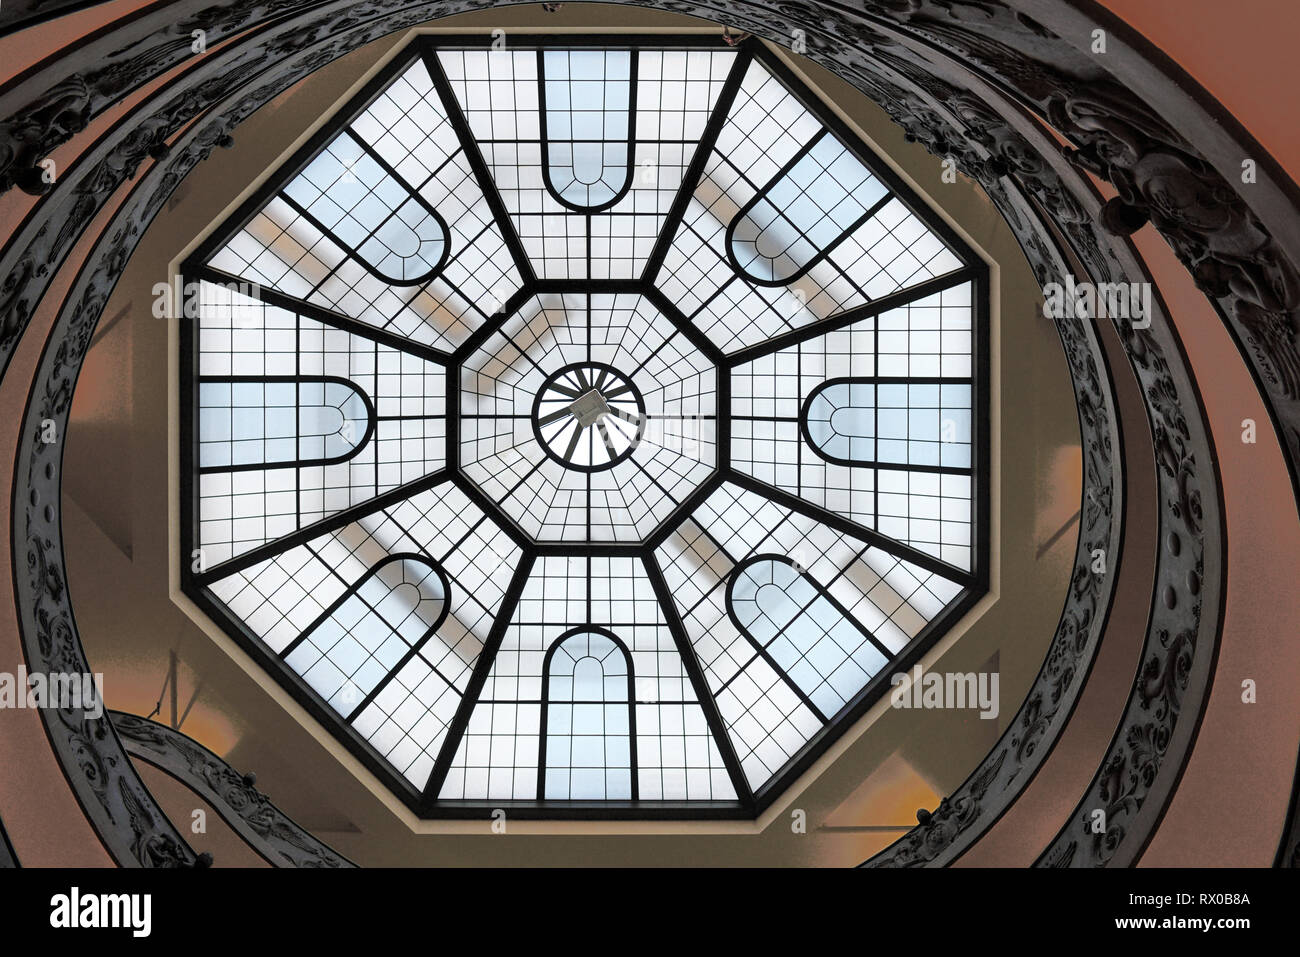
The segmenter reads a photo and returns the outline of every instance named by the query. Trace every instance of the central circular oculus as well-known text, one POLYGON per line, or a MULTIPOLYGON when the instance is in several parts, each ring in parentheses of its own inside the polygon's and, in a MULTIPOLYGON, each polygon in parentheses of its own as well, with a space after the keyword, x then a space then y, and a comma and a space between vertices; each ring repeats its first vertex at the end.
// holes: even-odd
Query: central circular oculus
POLYGON ((646 423, 645 406, 641 395, 629 378, 611 366, 603 363, 588 361, 570 364, 549 376, 538 391, 533 405, 532 420, 537 439, 548 455, 568 468, 583 471, 597 471, 613 467, 631 455, 641 439, 646 423))

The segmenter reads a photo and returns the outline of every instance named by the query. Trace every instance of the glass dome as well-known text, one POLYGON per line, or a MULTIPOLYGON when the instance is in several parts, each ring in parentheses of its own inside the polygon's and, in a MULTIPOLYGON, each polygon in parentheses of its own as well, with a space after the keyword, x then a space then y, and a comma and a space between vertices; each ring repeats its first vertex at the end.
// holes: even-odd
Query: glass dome
POLYGON ((182 361, 183 589, 404 801, 425 816, 482 815, 499 806, 541 816, 755 816, 985 591, 987 578, 987 275, 981 260, 771 51, 752 40, 730 49, 709 36, 511 36, 422 38, 404 51, 214 230, 184 266, 188 302, 182 361))

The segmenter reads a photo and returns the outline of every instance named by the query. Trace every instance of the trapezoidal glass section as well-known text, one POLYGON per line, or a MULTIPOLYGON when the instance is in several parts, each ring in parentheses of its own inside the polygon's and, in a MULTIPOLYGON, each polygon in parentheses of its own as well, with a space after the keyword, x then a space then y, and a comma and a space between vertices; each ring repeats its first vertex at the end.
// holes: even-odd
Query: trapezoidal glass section
POLYGON ((191 293, 181 333, 182 589, 375 775, 420 816, 687 817, 755 817, 888 688, 891 675, 953 625, 987 587, 987 280, 985 266, 788 67, 781 55, 752 39, 730 48, 707 36, 509 36, 504 49, 489 36, 422 36, 377 75, 202 242, 183 268, 191 293))

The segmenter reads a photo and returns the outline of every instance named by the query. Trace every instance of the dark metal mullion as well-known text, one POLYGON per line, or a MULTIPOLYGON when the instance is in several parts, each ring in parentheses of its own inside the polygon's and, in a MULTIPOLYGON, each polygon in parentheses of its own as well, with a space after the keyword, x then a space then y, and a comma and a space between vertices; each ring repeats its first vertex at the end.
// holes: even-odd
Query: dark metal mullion
MULTIPOLYGON (((352 724, 385 688, 393 681, 396 676, 419 652, 437 632, 437 628, 430 628, 421 637, 395 664, 388 672, 344 719, 348 724, 352 724)), ((424 663, 450 688, 455 692, 456 686, 431 663, 424 659, 424 663)))
MULTIPOLYGON (((843 229, 838 237, 826 247, 822 248, 791 276, 778 283, 768 282, 758 283, 747 275, 742 277, 753 285, 762 288, 786 288, 807 276, 812 269, 829 258, 834 249, 854 232, 874 217, 896 197, 888 193, 878 200, 847 228, 843 229)), ((812 241, 782 210, 777 210, 778 214, 797 231, 802 239, 813 245, 812 241)), ((848 279, 847 273, 832 262, 832 265, 840 275, 848 279)), ((861 292, 857 284, 849 280, 852 285, 861 292)), ((791 325, 788 320, 783 320, 787 326, 791 325)), ((728 243, 728 253, 732 252, 728 243)), ((769 308, 775 310, 770 303, 769 308)))
POLYGON ((665 622, 673 639, 719 753, 731 779, 737 798, 750 810, 754 810, 754 795, 743 770, 726 725, 722 718, 699 661, 686 633, 685 628, 656 557, 652 552, 642 557, 642 562, 664 616, 665 622))
MULTIPOLYGON (((704 535, 708 537, 715 546, 733 566, 739 564, 739 560, 729 552, 726 546, 708 527, 696 521, 696 525, 704 535)), ((764 532, 764 536, 760 541, 760 546, 771 534, 771 530, 764 532)), ((705 600, 702 597, 691 610, 692 610, 705 600)), ((752 553, 753 549, 752 546, 747 554, 752 553)))
MULTIPOLYGON (((333 565, 323 560, 316 550, 306 544, 302 546, 336 579, 345 586, 343 593, 326 607, 318 616, 281 650, 276 653, 282 661, 286 660, 306 639, 312 633, 351 598, 357 595, 356 582, 348 582, 333 565)), ((362 573, 362 581, 370 575, 370 568, 362 573)), ((285 620, 287 613, 281 612, 280 620, 285 620)))
MULTIPOLYGON (((563 432, 567 423, 561 421, 558 428, 551 431, 551 434, 546 434, 546 429, 557 421, 557 418, 551 418, 551 422, 538 422, 538 431, 542 433, 542 439, 548 445, 564 433, 563 432)), ((571 417, 572 413, 567 408, 559 411, 563 414, 559 417, 567 416, 571 417)), ((576 418, 573 424, 577 424, 576 418)))
MULTIPOLYGON (((669 335, 664 337, 658 346, 653 349, 632 371, 628 376, 629 381, 643 370, 647 364, 651 361, 671 342, 675 335, 681 333, 674 333, 674 335, 669 335)), ((615 390, 606 395, 606 399, 616 396, 622 391, 626 391, 626 386, 621 390, 615 390)), ((645 341, 640 339, 638 344, 645 341)))
MULTIPOLYGON (((294 396, 295 434, 295 451, 298 464, 294 468, 295 494, 295 528, 302 528, 302 452, 301 411, 302 403, 301 334, 302 316, 295 313, 294 320, 294 332, 295 344, 294 357, 295 373, 294 396)), ((375 418, 373 430, 374 447, 376 462, 378 458, 378 428, 377 407, 372 407, 369 411, 375 418)), ((266 413, 264 388, 263 393, 263 458, 266 451, 266 413)), ((233 437, 234 402, 232 397, 231 420, 233 437)), ((323 440, 321 452, 325 451, 323 440)), ((322 468, 322 485, 324 472, 322 468)))
MULTIPOLYGON (((520 356, 528 361, 538 373, 545 377, 546 375, 540 364, 529 355, 528 351, 520 346, 511 335, 505 330, 504 321, 495 331, 507 341, 520 355, 520 356)), ((553 383, 552 387, 559 391, 563 392, 563 390, 553 383)))
POLYGON ((966 267, 977 267, 981 262, 978 256, 946 221, 930 212, 927 207, 916 199, 913 191, 900 175, 867 148, 858 133, 853 130, 845 120, 810 90, 783 59, 763 44, 756 44, 755 56, 796 100, 821 122, 859 162, 899 200, 915 216, 917 208, 925 210, 925 215, 917 216, 966 267))
POLYGON ((715 460, 719 471, 731 470, 731 368, 725 365, 715 366, 715 409, 713 419, 715 426, 715 460))
MULTIPOLYGON (((639 757, 637 743, 637 701, 635 687, 635 665, 630 649, 619 649, 626 661, 628 685, 627 694, 629 737, 630 793, 633 800, 640 800, 639 777, 639 757)), ((604 726, 604 717, 602 713, 602 729, 604 726)), ((587 593, 590 597, 590 586, 587 593)), ((587 566, 590 568, 590 559, 587 566)))
MULTIPOLYGON (((478 139, 480 143, 496 145, 540 145, 542 141, 536 138, 485 137, 478 139)), ((685 139, 659 138, 644 138, 634 141, 639 145, 661 145, 690 146, 696 141, 685 139)), ((602 138, 582 137, 559 141, 565 143, 582 144, 611 142, 602 138)), ((626 213, 619 213, 611 215, 635 215, 626 213)), ((609 211, 605 210, 596 210, 597 214, 609 211)))
POLYGON ((517 481, 502 498, 502 503, 512 497, 519 488, 540 469, 544 461, 540 461, 532 465, 531 469, 521 477, 517 481))
MULTIPOLYGON (((694 322, 696 318, 700 315, 734 283, 741 283, 740 277, 733 273, 715 290, 711 293, 701 302, 700 306, 687 316, 688 321, 694 322)), ((685 228, 689 228, 699 239, 699 234, 690 224, 685 228)), ((701 244, 708 244, 701 238, 701 244)), ((765 308, 771 308, 766 303, 765 308)), ((723 261, 721 256, 718 261, 723 261)))
POLYGON ((247 279, 230 274, 210 266, 203 266, 196 270, 200 279, 222 286, 251 286, 252 298, 323 324, 367 339, 440 365, 446 365, 452 361, 453 355, 332 311, 327 308, 304 301, 247 279))
POLYGON ((710 363, 719 366, 727 364, 727 358, 720 347, 678 309, 676 305, 661 291, 656 287, 646 286, 643 295, 710 363))
POLYGON ((441 565, 445 565, 448 559, 460 549, 464 542, 468 540, 488 519, 485 513, 479 520, 468 526, 467 531, 439 557, 438 562, 441 565))
MULTIPOLYGON (((847 563, 829 579, 825 586, 826 598, 847 618, 855 622, 862 631, 881 654, 887 664, 897 656, 880 641, 872 630, 868 628, 857 618, 851 614, 849 609, 836 599, 829 589, 841 578, 845 576, 850 568, 856 563, 862 560, 864 555, 870 550, 871 545, 866 545, 856 554, 851 562, 847 563)), ((911 594, 903 600, 907 603, 910 599, 911 594)))
POLYGON ((517 231, 452 87, 434 51, 425 47, 421 55, 432 82, 443 104, 444 110, 458 138, 491 211, 499 226, 504 240, 511 253, 520 276, 526 285, 537 278, 517 231))
MULTIPOLYGON (((872 442, 873 458, 879 458, 879 422, 878 389, 873 389, 873 399, 871 415, 872 421, 872 442)), ((871 497, 872 501, 871 515, 873 524, 879 526, 879 487, 880 477, 878 468, 871 477, 872 481, 871 497)), ((879 321, 872 321, 872 370, 879 373, 879 321)), ((806 426, 802 421, 799 427, 800 436, 798 441, 799 447, 803 446, 803 432, 806 426)), ((880 313, 876 313, 874 317, 878 320, 880 313)), ((909 416, 909 433, 910 431, 910 414, 909 416)), ((942 481, 939 486, 942 492, 942 481)), ((909 355, 909 371, 911 367, 909 355)))
POLYGON ((669 501, 673 502, 675 506, 680 505, 680 501, 667 490, 659 481, 656 477, 652 475, 637 461, 635 457, 628 459, 636 466, 639 471, 649 479, 652 483, 669 501))
POLYGON ((354 506, 339 511, 330 516, 287 535, 236 556, 194 577, 194 584, 203 587, 329 533, 434 487, 450 478, 449 470, 443 469, 354 506))
MULTIPOLYGON (((823 725, 829 724, 829 719, 798 684, 772 656, 766 646, 761 645, 751 637, 744 629, 740 629, 741 633, 755 653, 747 662, 738 669, 735 675, 721 686, 720 690, 728 688, 731 682, 740 677, 756 658, 761 658, 775 673, 785 685, 823 725)), ((775 733, 764 728, 766 737, 773 737, 775 733)))
MULTIPOLYGON (((807 611, 819 599, 826 599, 845 618, 854 623, 870 642, 882 655, 887 663, 895 657, 895 653, 891 651, 876 638, 875 634, 860 621, 840 602, 831 594, 830 588, 837 581, 873 547, 868 544, 861 549, 823 586, 814 579, 814 583, 822 592, 815 595, 790 619, 791 623, 807 611)), ((780 632, 769 641, 765 647, 784 635, 789 623, 780 632)), ((804 661, 808 657, 806 653, 802 653, 799 658, 804 661)), ((812 575, 805 570, 810 579, 812 575)), ((828 679, 829 675, 822 678, 828 679)))
MULTIPOLYGON (((345 720, 351 725, 362 713, 395 678, 410 660, 419 654, 422 650, 437 633, 442 621, 429 628, 422 635, 352 711, 345 720)), ((426 659, 421 660, 453 691, 458 691, 454 682, 450 680, 431 662, 426 659)), ((378 609, 366 602, 367 606, 387 624, 392 632, 401 637, 400 631, 381 615, 378 609)), ((450 603, 450 593, 444 596, 444 602, 450 603)), ((402 530, 410 538, 409 532, 402 530)))
POLYGON ((548 279, 542 278, 531 285, 537 294, 617 294, 621 293, 638 294, 644 291, 645 285, 640 279, 548 279))
POLYGON ((727 480, 793 511, 851 537, 864 541, 894 556, 963 586, 976 584, 972 575, 933 556, 859 524, 825 508, 811 504, 786 491, 739 472, 733 468, 728 471, 727 480))
POLYGON ((445 404, 444 447, 444 461, 448 470, 458 470, 460 466, 459 446, 461 439, 461 417, 462 407, 460 382, 461 362, 447 364, 445 371, 444 400, 445 404))
MULTIPOLYGON (((553 654, 550 659, 545 660, 541 678, 541 696, 539 712, 537 767, 537 779, 534 793, 538 801, 544 801, 546 797, 546 771, 548 744, 550 666, 553 654)), ((572 713, 570 712, 570 727, 572 730, 572 713)), ((515 701, 515 706, 526 702, 515 701)), ((570 755, 573 747, 570 742, 570 755)))
POLYGON ((695 191, 703 175, 709 157, 712 153, 718 137, 729 116, 736 97, 753 57, 752 46, 747 45, 738 52, 693 154, 673 202, 665 218, 659 237, 648 258, 640 278, 649 284, 654 281, 675 239, 695 191))
MULTIPOLYGON (((371 380, 375 394, 373 398, 375 422, 373 432, 373 460, 371 464, 373 480, 373 495, 378 495, 379 489, 380 443, 378 405, 381 400, 379 393, 380 371, 379 343, 373 343, 371 380)), ((399 447, 403 440, 402 428, 399 424, 396 430, 399 447)), ((349 349, 348 357, 350 374, 352 369, 352 353, 349 349)), ((401 409, 400 394, 398 400, 398 408, 401 409)), ((444 430, 447 416, 444 414, 444 430)), ((444 468, 448 467, 444 456, 444 468)))
MULTIPOLYGON (((476 301, 476 297, 466 295, 457 284, 448 277, 445 269, 434 279, 439 279, 444 283, 463 301, 476 313, 482 318, 481 326, 486 325, 493 328, 509 318, 510 312, 503 306, 499 314, 501 318, 493 320, 498 313, 488 314, 483 312, 476 301)), ((492 229, 494 222, 490 221, 467 242, 466 248, 471 248, 486 233, 492 229)), ((496 295, 489 290, 489 294, 494 300, 496 295)))
POLYGON ((597 427, 600 432, 605 448, 611 460, 616 457, 618 453, 614 450, 612 439, 603 417, 597 420, 597 427))
POLYGON ((442 788, 496 657, 536 558, 529 550, 521 554, 520 561, 502 599, 488 636, 476 660, 475 667, 445 736, 433 769, 422 794, 421 805, 426 808, 435 801, 442 788))
MULTIPOLYGON (((880 471, 911 472, 928 474, 951 475, 970 477, 976 473, 972 468, 923 464, 905 464, 885 462, 877 460, 854 460, 846 467, 855 467, 868 468, 880 471)), ((846 464, 837 461, 836 464, 846 464)))
POLYGON ((574 454, 578 447, 580 440, 586 429, 575 419, 574 423, 575 431, 573 436, 563 456, 566 461, 572 461, 574 454))
MULTIPOLYGON (((795 446, 796 458, 796 491, 801 499, 804 495, 804 482, 802 470, 803 462, 803 428, 797 424, 795 446)), ((803 344, 801 343, 795 347, 796 365, 796 396, 801 396, 803 392, 803 344)), ((872 521, 878 523, 878 516, 874 509, 874 496, 877 477, 873 475, 873 502, 872 521)), ((776 462, 774 453, 773 472, 774 478, 776 473, 776 462)), ((876 362, 873 346, 873 371, 876 362)), ((877 429, 873 418, 873 436, 877 429)), ((773 436, 775 437, 776 431, 774 427, 773 436)), ((796 424, 800 419, 796 418, 796 424)), ((776 364, 774 360, 774 370, 776 364)))
MULTIPOLYGON (((514 698, 506 699, 482 698, 479 703, 486 704, 531 704, 538 705, 546 703, 546 698, 514 698)), ((697 703, 693 701, 663 699, 642 700, 636 699, 630 699, 636 703, 654 706, 661 705, 691 705, 697 703)), ((554 703, 595 705, 600 704, 618 704, 623 703, 618 701, 613 702, 596 699, 574 699, 554 703)), ((530 625, 552 628, 571 628, 572 622, 529 622, 530 625)))
POLYGON ((732 367, 739 365, 840 329, 864 319, 877 317, 883 313, 957 286, 975 278, 976 270, 963 267, 919 284, 867 302, 859 306, 835 314, 752 346, 741 349, 726 356, 725 364, 732 367))
MULTIPOLYGON (((515 546, 521 549, 530 549, 534 544, 530 537, 525 534, 516 522, 508 518, 500 508, 500 503, 489 497, 473 482, 467 479, 460 470, 451 473, 451 480, 482 512, 499 517, 496 526, 509 537, 515 546)), ((532 471, 539 467, 539 463, 532 471)))

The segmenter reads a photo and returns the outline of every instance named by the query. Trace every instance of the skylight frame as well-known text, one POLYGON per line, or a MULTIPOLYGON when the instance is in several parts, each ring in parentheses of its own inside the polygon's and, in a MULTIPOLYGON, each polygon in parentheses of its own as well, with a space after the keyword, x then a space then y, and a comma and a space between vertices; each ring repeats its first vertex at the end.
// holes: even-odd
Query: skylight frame
MULTIPOLYGON (((752 819, 762 812, 886 691, 889 674, 907 669, 983 596, 988 587, 989 503, 989 275, 985 262, 884 163, 871 153, 842 119, 794 74, 782 58, 754 39, 743 42, 640 278, 625 280, 539 279, 515 229, 501 228, 522 284, 502 306, 452 351, 423 345, 263 287, 259 299, 439 363, 446 368, 445 467, 222 564, 223 574, 289 548, 428 489, 453 486, 489 515, 521 553, 426 788, 412 787, 347 721, 341 719, 208 588, 214 569, 199 570, 187 559, 181 563, 181 589, 411 809, 424 818, 483 818, 499 807, 516 817, 562 819, 752 819), (536 542, 513 525, 459 469, 459 372, 462 362, 533 295, 563 292, 642 293, 717 369, 717 458, 715 471, 639 544, 536 542), (738 796, 736 801, 610 801, 440 800, 437 796, 515 606, 538 559, 547 555, 640 557, 738 796), (686 516, 726 483, 751 491, 961 584, 960 594, 935 617, 768 781, 754 790, 741 770, 655 554, 686 516), (964 282, 972 283, 972 471, 972 569, 965 571, 735 471, 730 465, 730 372, 744 362, 964 282), (658 274, 751 58, 761 63, 913 214, 963 262, 961 268, 750 346, 726 354, 649 281, 658 274)), ((491 46, 492 37, 449 34, 421 36, 388 64, 336 113, 184 261, 182 275, 226 284, 243 281, 207 264, 213 254, 418 59, 433 67, 440 48, 472 49, 491 46)), ((189 557, 197 540, 197 338, 192 322, 181 322, 181 549, 189 557)), ((510 34, 511 49, 572 49, 718 49, 716 37, 700 35, 581 34, 562 36, 510 34)), ((449 107, 448 115, 497 223, 508 227, 512 221, 460 110, 449 107)), ((430 69, 432 82, 445 103, 456 103, 442 69, 430 69)), ((630 113, 629 139, 636 122, 630 113)))

